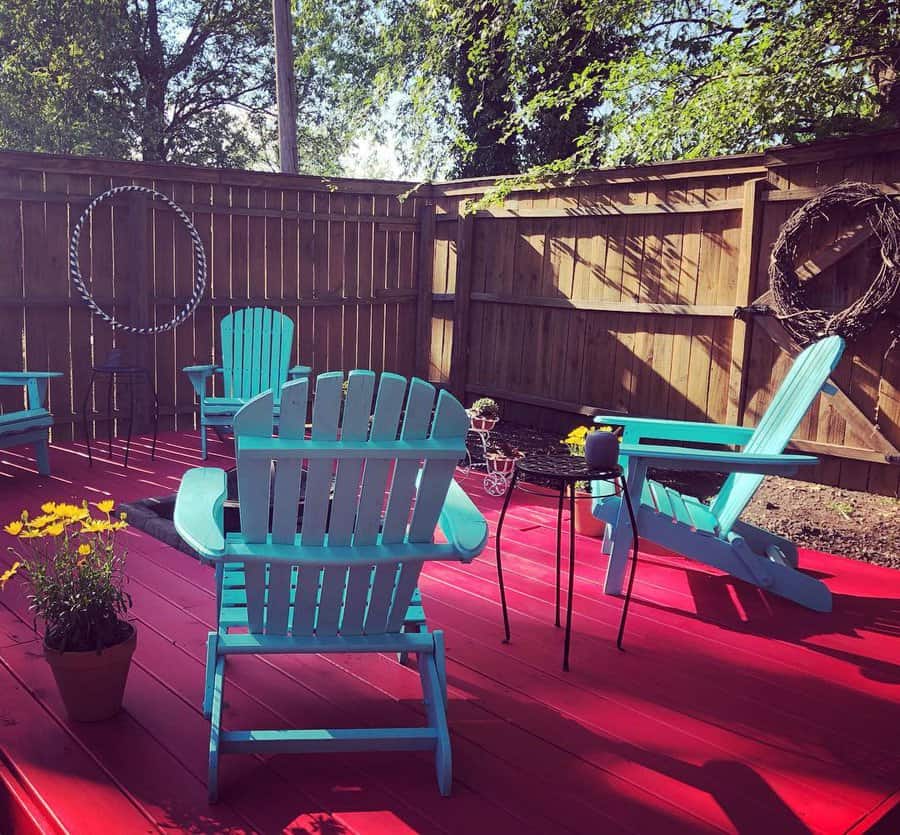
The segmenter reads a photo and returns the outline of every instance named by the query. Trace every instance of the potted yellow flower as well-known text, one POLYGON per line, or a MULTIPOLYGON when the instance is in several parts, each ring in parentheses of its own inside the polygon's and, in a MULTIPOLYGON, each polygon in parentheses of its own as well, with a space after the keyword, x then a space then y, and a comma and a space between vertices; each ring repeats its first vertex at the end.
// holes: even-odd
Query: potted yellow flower
MULTIPOLYGON (((577 482, 576 487, 575 518, 575 528, 576 532, 592 537, 599 538, 603 536, 605 528, 605 523, 593 516, 593 498, 589 482, 577 482)), ((612 432, 612 428, 607 426, 599 426, 587 427, 582 425, 573 429, 561 442, 569 448, 570 454, 577 456, 584 456, 588 437, 597 432, 612 432)), ((614 488, 618 493, 618 485, 614 488)))
POLYGON ((106 500, 95 504, 99 514, 93 516, 86 501, 80 505, 50 502, 41 505, 41 515, 32 517, 24 510, 20 518, 4 526, 4 530, 18 540, 18 547, 8 549, 18 558, 9 570, 0 575, 0 589, 14 576, 25 581, 31 611, 44 627, 44 652, 58 686, 69 718, 76 721, 97 721, 112 716, 120 710, 132 654, 136 645, 136 630, 124 619, 132 602, 124 587, 124 554, 116 547, 116 533, 127 526, 124 513, 113 519, 114 500, 106 500))

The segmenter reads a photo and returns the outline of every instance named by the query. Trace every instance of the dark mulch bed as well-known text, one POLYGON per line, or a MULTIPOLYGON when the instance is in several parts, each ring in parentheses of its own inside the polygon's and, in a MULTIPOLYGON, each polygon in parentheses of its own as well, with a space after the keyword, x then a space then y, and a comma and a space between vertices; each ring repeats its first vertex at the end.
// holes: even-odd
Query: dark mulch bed
MULTIPOLYGON (((758 525, 790 539, 799 546, 844 556, 888 567, 900 568, 900 500, 806 482, 771 477, 766 479, 742 517, 745 521, 758 525)), ((491 437, 510 444, 526 454, 569 454, 557 435, 501 420, 491 437)), ((706 500, 716 494, 726 476, 712 473, 656 471, 652 476, 681 491, 706 500)), ((474 460, 480 461, 480 450, 471 445, 474 460)))

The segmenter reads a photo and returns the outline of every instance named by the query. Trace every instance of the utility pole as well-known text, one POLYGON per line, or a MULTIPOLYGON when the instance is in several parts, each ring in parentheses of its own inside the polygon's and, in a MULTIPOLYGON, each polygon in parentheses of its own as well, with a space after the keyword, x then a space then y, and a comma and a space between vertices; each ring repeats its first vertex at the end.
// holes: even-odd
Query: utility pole
POLYGON ((292 29, 291 0, 272 0, 276 66, 276 91, 278 118, 279 157, 281 173, 298 173, 297 158, 297 116, 292 29))

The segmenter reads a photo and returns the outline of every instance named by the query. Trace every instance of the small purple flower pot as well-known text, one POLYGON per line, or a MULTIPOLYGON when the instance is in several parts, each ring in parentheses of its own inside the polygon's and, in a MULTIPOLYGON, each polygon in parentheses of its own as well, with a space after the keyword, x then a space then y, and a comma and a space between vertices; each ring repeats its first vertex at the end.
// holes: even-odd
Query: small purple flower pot
POLYGON ((611 432, 597 431, 588 434, 585 443, 585 459, 588 465, 593 468, 598 468, 606 470, 614 468, 617 464, 619 453, 619 444, 618 437, 611 432))

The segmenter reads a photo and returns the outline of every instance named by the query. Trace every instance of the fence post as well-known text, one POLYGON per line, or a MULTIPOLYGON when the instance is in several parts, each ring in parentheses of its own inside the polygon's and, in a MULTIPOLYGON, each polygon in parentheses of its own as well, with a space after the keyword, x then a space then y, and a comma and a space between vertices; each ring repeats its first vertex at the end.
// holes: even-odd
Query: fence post
MULTIPOLYGON (((751 179, 744 183, 740 244, 737 268, 735 302, 738 307, 750 304, 753 294, 753 283, 759 251, 761 194, 766 184, 766 179, 751 179)), ((735 317, 733 324, 726 423, 738 425, 742 423, 746 396, 746 372, 751 344, 749 331, 751 324, 735 317)))
MULTIPOLYGON (((151 272, 150 225, 152 221, 152 199, 149 195, 138 192, 129 195, 127 231, 131 256, 129 263, 128 276, 129 282, 128 297, 129 321, 136 326, 144 327, 153 325, 154 303, 154 292, 151 272)), ((152 349, 153 336, 133 334, 131 338, 135 366, 148 369, 155 386, 156 382, 156 370, 153 363, 154 353, 152 349)), ((150 394, 146 386, 132 380, 134 386, 134 432, 145 432, 149 429, 150 394)))
POLYGON ((473 214, 459 215, 456 240, 457 253, 450 375, 450 390, 463 402, 466 392, 469 345, 469 318, 472 262, 473 214))
POLYGON ((416 373, 421 379, 430 380, 433 275, 435 231, 435 205, 429 202, 422 206, 420 211, 416 278, 417 286, 416 337, 416 373))

